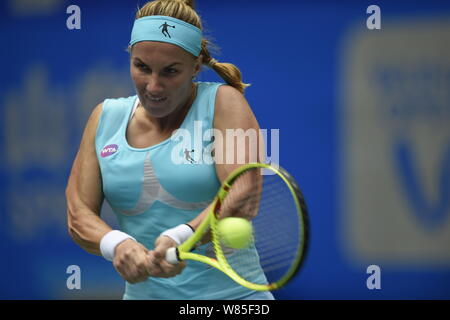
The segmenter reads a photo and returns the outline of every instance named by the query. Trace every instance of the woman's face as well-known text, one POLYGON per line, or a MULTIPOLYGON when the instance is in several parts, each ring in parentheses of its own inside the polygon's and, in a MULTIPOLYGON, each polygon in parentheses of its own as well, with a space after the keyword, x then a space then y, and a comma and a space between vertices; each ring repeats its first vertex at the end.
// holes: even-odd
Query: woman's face
POLYGON ((195 59, 192 55, 175 45, 168 43, 149 41, 144 41, 135 44, 132 48, 130 66, 130 71, 141 105, 149 112, 152 117, 158 118, 162 118, 167 116, 184 105, 192 94, 192 77, 196 75, 200 69, 199 59, 195 59))

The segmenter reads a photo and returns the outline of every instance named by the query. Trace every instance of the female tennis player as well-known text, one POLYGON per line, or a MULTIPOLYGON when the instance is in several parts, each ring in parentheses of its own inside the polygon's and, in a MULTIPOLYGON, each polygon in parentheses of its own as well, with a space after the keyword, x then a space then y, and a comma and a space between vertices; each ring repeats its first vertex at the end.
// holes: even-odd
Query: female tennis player
MULTIPOLYGON (((226 137, 226 129, 252 129, 259 133, 259 126, 243 94, 246 85, 242 83, 240 71, 233 64, 217 62, 208 51, 209 43, 202 35, 202 25, 191 1, 173 0, 158 0, 146 3, 137 13, 129 44, 131 77, 134 83, 137 95, 118 99, 107 99, 95 107, 87 123, 78 153, 75 159, 66 190, 69 232, 74 241, 89 253, 100 255, 113 262, 115 269, 126 281, 125 299, 274 299, 270 293, 252 291, 239 285, 222 273, 207 265, 191 261, 173 265, 164 260, 167 249, 178 245, 190 237, 201 222, 222 181, 235 169, 240 166, 236 161, 211 162, 203 161, 205 152, 215 139, 211 136, 200 144, 193 143, 181 148, 179 143, 188 143, 179 132, 188 132, 193 137, 200 127, 203 132, 213 129, 220 131, 226 137), (121 230, 113 230, 100 218, 100 209, 105 198, 117 216, 121 230), (203 64, 216 71, 225 83, 193 82, 200 70, 203 64)), ((230 152, 235 156, 245 151, 245 161, 249 162, 251 146, 247 143, 241 149, 224 147, 228 144, 224 140, 222 146, 215 146, 216 158, 222 152, 220 159, 229 159, 230 152)), ((207 243, 202 250, 208 251, 207 243)))

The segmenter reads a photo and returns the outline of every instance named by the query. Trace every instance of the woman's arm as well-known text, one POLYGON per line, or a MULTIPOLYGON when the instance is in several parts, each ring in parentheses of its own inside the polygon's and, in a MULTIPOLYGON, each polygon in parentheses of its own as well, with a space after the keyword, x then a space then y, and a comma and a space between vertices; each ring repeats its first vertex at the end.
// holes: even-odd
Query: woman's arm
MULTIPOLYGON (((217 177, 221 183, 228 177, 230 173, 241 166, 245 163, 256 162, 262 162, 260 155, 264 145, 260 133, 260 127, 248 103, 245 98, 239 91, 232 87, 227 85, 223 85, 218 88, 216 99, 214 122, 214 128, 220 131, 224 142, 216 144, 215 153, 215 157, 216 161, 215 166, 217 177), (222 149, 216 148, 222 146, 222 149)), ((239 190, 239 197, 245 197, 247 189, 251 190, 259 185, 260 177, 255 175, 248 175, 246 180, 242 178, 240 187, 233 190, 239 190)), ((198 227, 211 209, 211 204, 188 224, 195 229, 198 227)), ((242 216, 241 212, 235 212, 235 216, 242 216)), ((238 201, 243 204, 243 198, 238 201)))
POLYGON ((102 190, 102 186, 100 170, 95 150, 95 138, 96 130, 102 110, 102 104, 99 104, 93 111, 87 123, 82 139, 79 150, 75 159, 73 165, 66 189, 68 231, 73 240, 81 247, 90 253, 97 255, 101 255, 100 248, 100 242, 103 236, 112 229, 100 218, 101 206, 104 198, 102 190))

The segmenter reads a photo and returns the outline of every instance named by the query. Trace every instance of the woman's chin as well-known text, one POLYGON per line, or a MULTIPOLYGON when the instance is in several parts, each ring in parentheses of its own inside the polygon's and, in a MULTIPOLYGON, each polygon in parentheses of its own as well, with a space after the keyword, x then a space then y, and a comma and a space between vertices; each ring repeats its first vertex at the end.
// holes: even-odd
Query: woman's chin
POLYGON ((168 108, 162 104, 146 103, 148 104, 144 105, 144 108, 152 117, 157 118, 163 118, 167 116, 168 116, 169 113, 167 112, 168 108))

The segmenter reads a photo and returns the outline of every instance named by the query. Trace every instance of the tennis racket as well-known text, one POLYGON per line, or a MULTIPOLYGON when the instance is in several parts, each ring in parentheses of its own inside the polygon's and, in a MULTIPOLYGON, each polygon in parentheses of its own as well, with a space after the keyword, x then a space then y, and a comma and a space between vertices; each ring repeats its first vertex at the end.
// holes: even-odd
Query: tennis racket
POLYGON ((253 163, 241 166, 229 175, 220 188, 213 202, 211 210, 191 237, 176 248, 169 248, 166 253, 166 260, 173 264, 186 260, 193 260, 205 263, 223 272, 239 284, 252 290, 261 291, 275 290, 285 285, 295 276, 305 259, 308 246, 308 218, 307 207, 302 193, 293 177, 284 170, 267 164, 253 163), (245 218, 251 222, 253 233, 250 245, 241 249, 229 248, 222 239, 217 227, 220 220, 231 216, 245 218), (202 242, 212 242, 213 256, 200 254, 194 249, 202 242))

